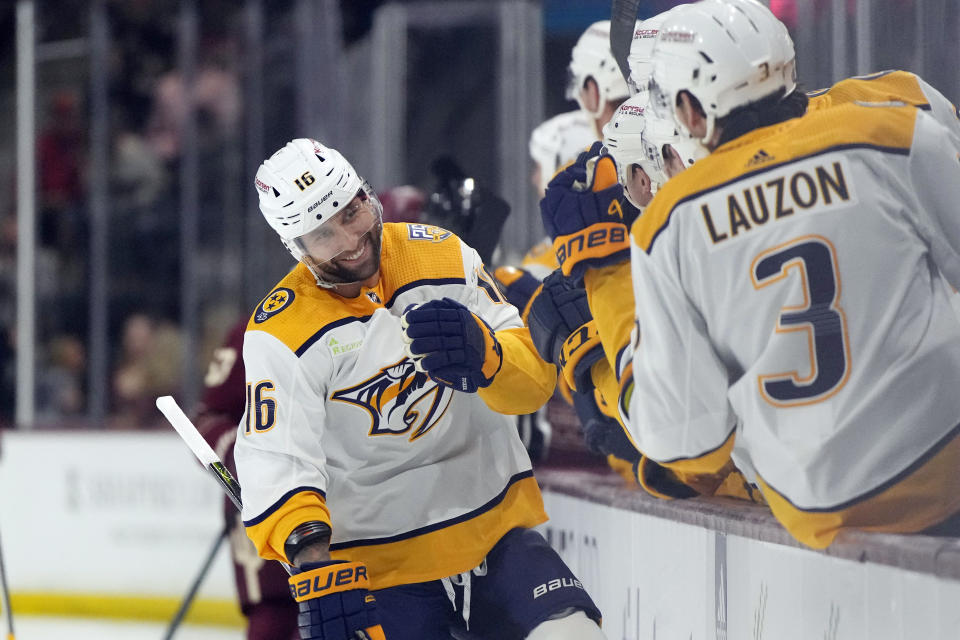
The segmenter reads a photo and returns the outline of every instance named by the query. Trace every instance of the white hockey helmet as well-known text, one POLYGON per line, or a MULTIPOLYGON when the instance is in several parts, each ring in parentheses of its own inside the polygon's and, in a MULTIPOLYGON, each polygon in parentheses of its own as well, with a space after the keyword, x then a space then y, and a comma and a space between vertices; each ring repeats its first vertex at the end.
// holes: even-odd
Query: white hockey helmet
POLYGON ((642 21, 637 21, 628 57, 628 65, 630 72, 630 76, 627 81, 632 96, 642 91, 646 91, 649 79, 652 73, 652 55, 658 31, 670 10, 642 21))
MULTIPOLYGON (((674 115, 678 94, 686 90, 699 101, 706 115, 707 132, 700 142, 705 142, 713 136, 716 120, 739 108, 781 91, 787 96, 796 89, 796 75, 794 45, 785 26, 764 6, 755 0, 702 0, 695 3, 675 7, 662 23, 654 48, 651 88, 651 107, 661 115, 674 115)), ((686 128, 679 124, 681 131, 688 136, 686 128)))
POLYGON ((629 177, 632 172, 632 165, 639 165, 647 174, 651 181, 651 191, 656 179, 647 169, 646 155, 642 135, 647 126, 647 110, 648 95, 647 91, 642 91, 620 105, 610 122, 605 125, 603 131, 603 144, 616 163, 619 182, 625 187, 624 194, 634 206, 642 209, 648 203, 638 201, 635 194, 631 194, 629 177))
POLYGON ((374 258, 378 267, 382 227, 382 208, 374 192, 340 153, 312 139, 300 138, 289 142, 261 164, 256 174, 255 183, 259 198, 259 207, 267 222, 278 234, 295 259, 304 263, 314 275, 319 286, 330 287, 364 279, 373 273, 353 280, 349 278, 351 264, 338 272, 334 261, 357 251, 365 253, 366 245, 360 243, 364 234, 371 233, 375 236, 372 243, 377 256, 366 256, 365 264, 374 258))
POLYGON ((644 203, 638 202, 629 189, 629 178, 632 174, 631 165, 638 165, 647 175, 650 181, 650 192, 655 193, 670 177, 666 155, 668 145, 673 148, 682 164, 681 171, 706 155, 700 146, 690 139, 680 135, 673 120, 660 117, 649 108, 648 93, 644 90, 623 103, 608 124, 604 128, 604 146, 616 162, 619 182, 626 187, 625 195, 635 207, 644 208, 644 203))
POLYGON ((577 155, 588 148, 595 140, 593 129, 582 110, 575 110, 553 116, 539 125, 532 131, 529 142, 529 152, 532 159, 539 167, 539 188, 544 192, 549 181, 562 166, 576 159, 577 155))
POLYGON ((567 99, 576 100, 580 107, 592 117, 597 119, 602 111, 606 102, 624 99, 630 95, 629 89, 610 48, 610 20, 606 20, 593 23, 580 37, 572 50, 568 71, 568 80, 566 90, 567 99), (582 101, 581 91, 588 78, 593 78, 599 90, 599 103, 595 112, 588 111, 582 101))

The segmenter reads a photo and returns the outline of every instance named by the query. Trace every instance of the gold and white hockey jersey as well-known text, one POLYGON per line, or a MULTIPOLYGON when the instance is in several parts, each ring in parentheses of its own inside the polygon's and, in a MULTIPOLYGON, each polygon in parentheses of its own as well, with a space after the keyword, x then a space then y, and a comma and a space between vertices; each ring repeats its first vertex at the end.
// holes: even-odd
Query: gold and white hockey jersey
POLYGON ((915 107, 850 102, 752 132, 729 143, 666 184, 632 229, 632 262, 638 336, 632 358, 633 392, 627 395, 630 429, 641 451, 668 468, 712 473, 731 457, 748 478, 759 484, 775 515, 797 539, 813 547, 826 547, 843 527, 902 532, 919 531, 960 510, 960 395, 949 390, 960 378, 960 327, 941 280, 960 285, 960 152, 946 128, 915 107))
POLYGON ((304 265, 298 265, 262 302, 249 323, 244 342, 248 405, 235 450, 244 503, 243 518, 249 535, 263 558, 285 560, 283 548, 290 531, 305 521, 325 521, 332 526, 331 557, 365 562, 373 589, 443 578, 477 566, 492 546, 511 528, 534 526, 547 520, 530 462, 509 413, 529 413, 539 408, 552 394, 556 377, 554 367, 540 360, 514 307, 504 302, 475 251, 445 230, 421 224, 384 224, 380 282, 351 300, 318 287, 304 265), (461 302, 493 328, 503 351, 503 365, 490 386, 467 395, 436 384, 404 355, 399 316, 410 305, 446 296, 461 302))
POLYGON ((807 93, 810 100, 808 112, 827 108, 854 101, 874 103, 901 101, 926 111, 960 141, 960 111, 942 94, 917 75, 907 71, 897 70, 888 70, 861 76, 855 76, 840 81, 828 88, 807 93))

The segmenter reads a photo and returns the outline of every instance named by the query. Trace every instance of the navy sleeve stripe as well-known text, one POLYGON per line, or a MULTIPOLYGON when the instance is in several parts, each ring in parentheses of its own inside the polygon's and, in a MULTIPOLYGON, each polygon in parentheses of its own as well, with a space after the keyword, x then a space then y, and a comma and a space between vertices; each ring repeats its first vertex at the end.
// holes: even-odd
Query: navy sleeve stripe
POLYGON ((423 286, 462 285, 466 285, 466 278, 430 278, 412 281, 398 288, 384 306, 387 308, 391 308, 401 294, 418 287, 423 286))
POLYGON ((358 317, 351 316, 339 319, 324 326, 310 337, 295 351, 295 355, 299 358, 301 356, 326 333, 338 327, 346 325, 355 322, 366 322, 373 316, 371 315, 358 317))
POLYGON ((312 492, 320 495, 326 500, 325 492, 315 487, 306 486, 302 486, 291 490, 286 493, 278 500, 259 515, 248 521, 245 520, 243 523, 245 527, 249 527, 254 526, 264 521, 274 513, 296 494, 302 492, 312 492))

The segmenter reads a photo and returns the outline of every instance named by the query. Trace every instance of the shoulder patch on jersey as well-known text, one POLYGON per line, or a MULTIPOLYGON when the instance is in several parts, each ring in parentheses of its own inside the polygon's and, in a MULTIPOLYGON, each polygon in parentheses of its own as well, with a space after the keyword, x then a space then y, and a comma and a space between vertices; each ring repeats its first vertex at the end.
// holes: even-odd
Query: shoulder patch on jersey
POLYGON ((407 223, 408 237, 411 240, 425 240, 433 242, 440 242, 453 235, 451 232, 437 226, 418 223, 407 223))
POLYGON ((262 323, 290 306, 295 298, 294 292, 290 289, 283 287, 278 287, 264 298, 254 315, 254 322, 258 324, 262 323))

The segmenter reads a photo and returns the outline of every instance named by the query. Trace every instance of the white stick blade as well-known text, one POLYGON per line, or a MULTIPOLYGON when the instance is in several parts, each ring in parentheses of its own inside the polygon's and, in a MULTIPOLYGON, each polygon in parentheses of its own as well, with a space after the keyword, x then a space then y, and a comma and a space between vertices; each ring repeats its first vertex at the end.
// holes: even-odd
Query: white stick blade
POLYGON ((156 405, 166 418, 204 466, 219 462, 218 456, 204 439, 188 417, 182 410, 172 396, 164 396, 156 398, 156 405))

